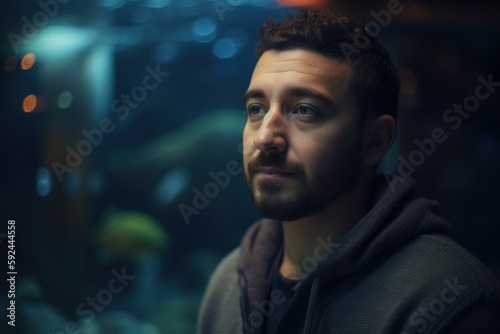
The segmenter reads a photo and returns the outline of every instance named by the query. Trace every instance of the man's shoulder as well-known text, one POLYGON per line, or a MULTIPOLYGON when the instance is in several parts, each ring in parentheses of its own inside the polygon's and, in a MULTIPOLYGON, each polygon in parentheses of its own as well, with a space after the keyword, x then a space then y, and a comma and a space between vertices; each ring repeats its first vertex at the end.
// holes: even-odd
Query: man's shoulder
POLYGON ((239 292, 237 266, 240 247, 237 247, 223 258, 220 262, 209 280, 201 305, 198 317, 198 326, 197 333, 220 333, 233 332, 238 325, 239 313, 239 292))
POLYGON ((485 312, 497 310, 500 299, 500 284, 492 272, 479 260, 461 246, 446 236, 438 234, 424 234, 407 240, 391 248, 361 268, 325 286, 320 298, 321 307, 327 315, 325 321, 318 326, 320 332, 330 333, 329 328, 340 323, 345 333, 359 331, 361 327, 366 332, 390 332, 397 326, 402 326, 403 332, 411 333, 428 331, 434 333, 463 316, 472 319, 469 311, 477 305, 482 305, 485 312), (348 309, 345 305, 350 305, 355 308, 348 309))
POLYGON ((495 276, 483 263, 467 250, 447 236, 440 234, 425 234, 414 238, 396 251, 394 255, 393 261, 400 262, 400 270, 410 272, 417 277, 432 277, 436 278, 444 276, 449 277, 458 277, 475 283, 479 286, 492 286, 498 289, 498 280, 495 276))
POLYGON ((237 269, 238 259, 240 251, 240 247, 237 247, 230 252, 230 253, 223 257, 217 266, 210 278, 206 290, 205 295, 218 295, 223 294, 228 291, 228 287, 237 287, 237 283, 238 277, 237 269))
POLYGON ((386 306, 393 305, 419 305, 423 307, 447 307, 442 316, 446 313, 451 317, 472 304, 485 298, 500 300, 500 283, 495 275, 478 259, 464 248, 445 235, 435 234, 417 236, 389 252, 382 258, 367 269, 369 274, 365 276, 368 281, 368 285, 379 287, 378 291, 387 302, 386 306))
POLYGON ((228 272, 234 272, 236 275, 236 270, 240 253, 241 247, 239 246, 235 248, 221 259, 214 272, 212 276, 212 279, 221 275, 226 276, 227 276, 228 272))

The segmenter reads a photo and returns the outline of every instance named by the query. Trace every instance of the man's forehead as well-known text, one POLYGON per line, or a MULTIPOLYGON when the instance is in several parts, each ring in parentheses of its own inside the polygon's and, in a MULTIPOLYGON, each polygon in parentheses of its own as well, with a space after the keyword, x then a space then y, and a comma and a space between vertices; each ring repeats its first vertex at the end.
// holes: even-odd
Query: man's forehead
POLYGON ((323 86, 338 92, 344 92, 348 87, 351 70, 350 64, 328 57, 322 55, 318 53, 301 49, 283 51, 269 50, 263 53, 257 63, 252 76, 250 86, 258 85, 262 79, 265 81, 278 79, 278 77, 302 80, 294 84, 306 83, 314 85, 318 87, 323 86))

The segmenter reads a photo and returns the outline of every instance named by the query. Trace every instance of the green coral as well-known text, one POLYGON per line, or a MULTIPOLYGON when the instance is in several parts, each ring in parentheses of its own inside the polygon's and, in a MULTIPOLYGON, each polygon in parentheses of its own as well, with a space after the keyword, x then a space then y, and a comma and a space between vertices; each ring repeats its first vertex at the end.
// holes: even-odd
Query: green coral
POLYGON ((101 254, 104 260, 108 260, 116 258, 126 258, 138 260, 142 259, 153 251, 166 247, 169 242, 169 236, 167 232, 158 221, 145 213, 134 211, 112 211, 106 214, 101 227, 98 232, 97 238, 101 248, 101 254))

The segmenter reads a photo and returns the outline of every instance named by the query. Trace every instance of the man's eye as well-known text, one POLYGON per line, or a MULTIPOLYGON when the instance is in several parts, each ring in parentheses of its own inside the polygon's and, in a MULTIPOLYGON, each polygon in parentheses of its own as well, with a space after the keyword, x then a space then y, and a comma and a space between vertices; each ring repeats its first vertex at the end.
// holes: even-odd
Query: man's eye
POLYGON ((317 115, 317 111, 314 109, 310 107, 306 106, 299 106, 296 110, 295 114, 296 113, 302 116, 312 116, 317 115))
POLYGON ((251 115, 258 115, 264 112, 263 108, 259 106, 250 106, 248 110, 251 115))

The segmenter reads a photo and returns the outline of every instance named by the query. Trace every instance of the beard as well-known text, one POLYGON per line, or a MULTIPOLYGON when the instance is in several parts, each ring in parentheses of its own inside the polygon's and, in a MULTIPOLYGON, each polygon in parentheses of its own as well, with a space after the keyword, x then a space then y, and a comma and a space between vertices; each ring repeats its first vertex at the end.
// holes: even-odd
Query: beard
POLYGON ((338 155, 341 159, 334 157, 326 157, 323 163, 316 167, 314 175, 307 176, 302 165, 295 163, 287 163, 285 153, 276 153, 260 152, 256 159, 249 162, 245 174, 247 186, 251 194, 255 208, 263 217, 285 221, 292 221, 315 215, 321 212, 338 197, 349 191, 358 181, 361 165, 360 160, 361 140, 351 143, 349 148, 345 150, 338 155), (255 179, 259 167, 274 167, 291 173, 283 180, 255 179))

